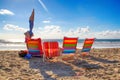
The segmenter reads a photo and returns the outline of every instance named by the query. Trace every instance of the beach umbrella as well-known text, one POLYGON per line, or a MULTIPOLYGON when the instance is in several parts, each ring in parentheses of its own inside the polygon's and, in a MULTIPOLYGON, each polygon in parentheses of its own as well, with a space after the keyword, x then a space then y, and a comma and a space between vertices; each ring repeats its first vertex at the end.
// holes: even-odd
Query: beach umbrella
POLYGON ((29 31, 31 37, 33 34, 32 30, 34 25, 34 8, 32 12, 32 13, 29 19, 29 31))

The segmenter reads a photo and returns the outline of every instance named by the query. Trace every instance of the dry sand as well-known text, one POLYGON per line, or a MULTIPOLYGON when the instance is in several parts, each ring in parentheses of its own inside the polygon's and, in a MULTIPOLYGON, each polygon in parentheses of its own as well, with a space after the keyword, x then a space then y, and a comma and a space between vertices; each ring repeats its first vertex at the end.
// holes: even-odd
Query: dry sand
MULTIPOLYGON (((92 49, 89 57, 81 58, 80 56, 77 61, 73 60, 64 61, 50 62, 43 62, 42 58, 37 57, 33 57, 30 59, 26 59, 19 57, 18 52, 19 51, 0 51, 0 80, 120 80, 120 49, 118 48, 109 49, 111 48, 107 49, 92 49)), ((79 49, 77 52, 79 53, 79 49)))

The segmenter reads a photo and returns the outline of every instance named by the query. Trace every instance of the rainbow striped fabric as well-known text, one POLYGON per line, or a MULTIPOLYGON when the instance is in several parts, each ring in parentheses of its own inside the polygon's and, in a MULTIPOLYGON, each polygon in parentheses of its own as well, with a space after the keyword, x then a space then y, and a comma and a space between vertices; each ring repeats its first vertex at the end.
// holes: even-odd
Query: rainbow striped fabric
POLYGON ((43 44, 44 54, 46 58, 50 58, 58 56, 60 56, 59 46, 58 42, 54 41, 52 42, 44 42, 43 44))
POLYGON ((84 44, 81 52, 90 52, 92 45, 95 39, 96 38, 86 38, 84 42, 84 44))
POLYGON ((41 42, 41 39, 39 38, 37 39, 32 39, 27 41, 27 46, 29 54, 31 54, 33 56, 42 56, 43 54, 41 42))
POLYGON ((75 53, 76 52, 76 48, 78 40, 78 38, 65 37, 64 36, 63 45, 63 53, 66 54, 75 53))

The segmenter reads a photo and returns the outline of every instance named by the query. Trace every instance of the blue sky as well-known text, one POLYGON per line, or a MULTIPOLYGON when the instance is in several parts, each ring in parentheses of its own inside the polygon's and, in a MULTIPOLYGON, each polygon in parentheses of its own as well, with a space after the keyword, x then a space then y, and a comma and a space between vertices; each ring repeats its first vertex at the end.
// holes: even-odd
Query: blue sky
POLYGON ((103 38, 118 38, 120 39, 120 0, 0 0, 0 38, 3 39, 24 39, 24 32, 28 30, 29 30, 29 18, 31 14, 33 7, 35 10, 35 15, 34 28, 33 33, 34 31, 34 37, 49 38, 63 38, 63 36, 67 36, 78 37, 81 39, 88 37, 103 38))

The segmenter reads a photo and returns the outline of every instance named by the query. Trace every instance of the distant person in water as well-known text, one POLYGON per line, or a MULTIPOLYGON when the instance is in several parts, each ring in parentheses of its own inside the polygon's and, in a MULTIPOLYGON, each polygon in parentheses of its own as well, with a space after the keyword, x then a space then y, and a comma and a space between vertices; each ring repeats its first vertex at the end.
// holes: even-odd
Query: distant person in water
POLYGON ((28 31, 24 33, 25 37, 25 41, 26 43, 29 39, 30 41, 33 36, 34 36, 32 32, 28 31))

